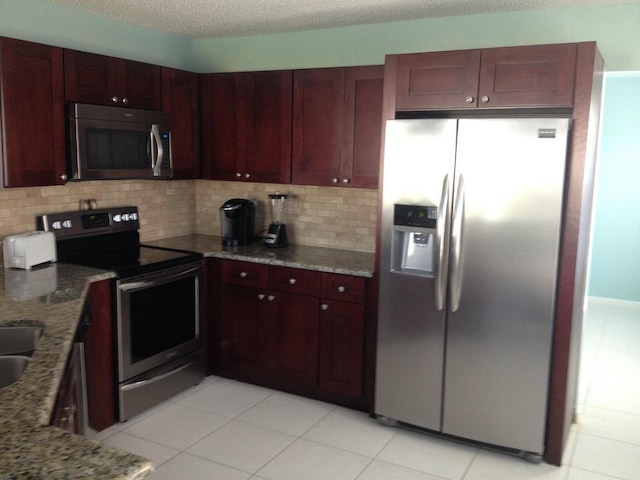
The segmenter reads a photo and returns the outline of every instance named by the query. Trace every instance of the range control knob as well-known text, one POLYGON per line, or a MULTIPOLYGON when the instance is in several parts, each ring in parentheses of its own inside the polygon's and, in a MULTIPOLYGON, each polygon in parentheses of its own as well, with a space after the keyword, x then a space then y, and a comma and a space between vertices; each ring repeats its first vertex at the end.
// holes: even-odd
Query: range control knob
POLYGON ((66 229, 70 229, 72 227, 72 223, 71 220, 64 220, 62 223, 62 227, 66 229))
POLYGON ((52 221, 51 228, 54 230, 60 230, 62 227, 62 222, 60 221, 54 221, 53 223, 52 221))

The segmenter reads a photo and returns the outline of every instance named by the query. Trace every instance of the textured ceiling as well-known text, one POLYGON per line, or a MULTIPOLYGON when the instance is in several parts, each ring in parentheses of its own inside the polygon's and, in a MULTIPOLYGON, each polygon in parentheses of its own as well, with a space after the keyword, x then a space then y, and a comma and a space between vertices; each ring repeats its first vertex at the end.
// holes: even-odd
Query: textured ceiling
POLYGON ((219 37, 242 36, 299 31, 364 24, 382 23, 422 18, 451 16, 523 10, 632 3, 628 0, 47 0, 48 2, 76 9, 164 32, 192 37, 219 37))

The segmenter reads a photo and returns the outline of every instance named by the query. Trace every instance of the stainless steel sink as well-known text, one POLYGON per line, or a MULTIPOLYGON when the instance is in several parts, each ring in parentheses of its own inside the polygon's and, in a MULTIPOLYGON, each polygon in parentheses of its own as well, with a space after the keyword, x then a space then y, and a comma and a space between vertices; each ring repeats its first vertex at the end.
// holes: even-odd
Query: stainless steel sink
POLYGON ((7 355, 5 356, 0 356, 0 388, 7 387, 18 380, 26 368, 30 360, 30 357, 21 355, 7 355))
POLYGON ((28 355, 32 354, 43 332, 43 328, 35 326, 6 326, 0 328, 0 355, 28 355))

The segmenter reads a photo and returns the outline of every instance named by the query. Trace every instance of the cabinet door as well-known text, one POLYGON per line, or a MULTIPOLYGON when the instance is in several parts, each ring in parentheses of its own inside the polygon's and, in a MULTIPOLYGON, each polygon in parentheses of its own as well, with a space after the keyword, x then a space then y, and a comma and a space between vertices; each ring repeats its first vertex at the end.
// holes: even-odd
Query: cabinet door
POLYGON ((172 114, 171 125, 171 137, 173 172, 173 179, 191 179, 200 177, 199 150, 199 108, 200 104, 199 93, 199 74, 168 68, 162 68, 162 102, 163 110, 172 114))
POLYGON ((469 108, 477 106, 478 80, 481 50, 462 50, 460 51, 434 52, 399 55, 397 65, 397 79, 396 110, 417 110, 469 108))
POLYGON ((65 71, 65 97, 67 101, 94 104, 123 106, 134 108, 160 110, 162 97, 161 86, 161 70, 159 66, 96 54, 71 50, 64 50, 65 71))
POLYGON ((224 73, 222 74, 208 74, 201 76, 201 134, 203 158, 202 172, 205 179, 224 180, 235 180, 238 172, 237 160, 243 147, 244 129, 241 122, 244 117, 242 97, 237 85, 237 73, 224 73))
POLYGON ((339 183, 341 168, 341 154, 344 125, 345 68, 320 69, 299 70, 294 72, 293 135, 292 158, 292 182, 296 184, 325 186, 339 183))
POLYGON ((118 59, 117 66, 117 75, 118 95, 126 106, 133 108, 155 110, 161 110, 162 106, 162 80, 161 67, 154 65, 122 59, 118 59))
POLYGON ((345 92, 344 135, 342 154, 341 181, 343 185, 353 187, 377 188, 378 182, 381 138, 383 85, 384 67, 380 66, 366 66, 346 68, 345 92))
POLYGON ((269 319, 269 333, 267 339, 269 349, 266 363, 274 379, 280 384, 286 385, 288 390, 306 386, 315 387, 317 381, 318 337, 318 298, 277 292, 273 292, 267 299, 268 303, 274 305, 275 309, 269 319))
POLYGON ((82 411, 81 402, 82 402, 81 389, 81 366, 76 355, 72 352, 69 357, 60 385, 56 399, 50 423, 54 426, 75 434, 82 434, 82 419, 79 417, 82 411))
POLYGON ((281 183, 289 183, 291 178, 291 115, 292 93, 292 71, 274 71, 272 72, 250 72, 243 75, 245 124, 244 159, 239 159, 242 166, 239 171, 242 175, 240 179, 260 182, 281 183))
POLYGON ((63 69, 63 49, 23 41, 1 38, 0 64, 1 68, 0 89, 2 146, 0 150, 4 167, 3 185, 7 187, 22 187, 63 184, 66 179, 64 98, 63 69))
POLYGON ((115 74, 117 67, 117 58, 72 50, 64 50, 65 99, 70 102, 109 105, 122 105, 121 99, 117 95, 117 78, 115 74))
POLYGON ((365 316, 364 305, 325 299, 321 305, 319 352, 319 372, 318 385, 320 389, 332 393, 356 397, 360 397, 363 393, 363 384, 364 332, 365 316))
POLYGON ((478 106, 487 108, 504 107, 570 107, 573 103, 573 91, 577 45, 573 44, 563 44, 559 45, 548 45, 487 49, 482 51, 478 106))
POLYGON ((234 373, 241 379, 252 381, 262 380, 265 372, 266 343, 264 326, 265 317, 269 315, 266 311, 265 293, 255 288, 224 284, 222 288, 222 340, 228 348, 226 360, 234 373))

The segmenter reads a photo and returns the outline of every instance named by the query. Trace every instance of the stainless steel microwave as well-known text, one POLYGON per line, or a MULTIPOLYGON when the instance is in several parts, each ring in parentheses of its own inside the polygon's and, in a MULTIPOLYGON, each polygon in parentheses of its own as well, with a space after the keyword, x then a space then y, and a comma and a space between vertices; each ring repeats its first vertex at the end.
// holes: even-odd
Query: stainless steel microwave
POLYGON ((69 136, 71 172, 71 180, 162 178, 172 177, 171 142, 171 118, 170 113, 135 109, 74 103, 69 105, 69 136))

